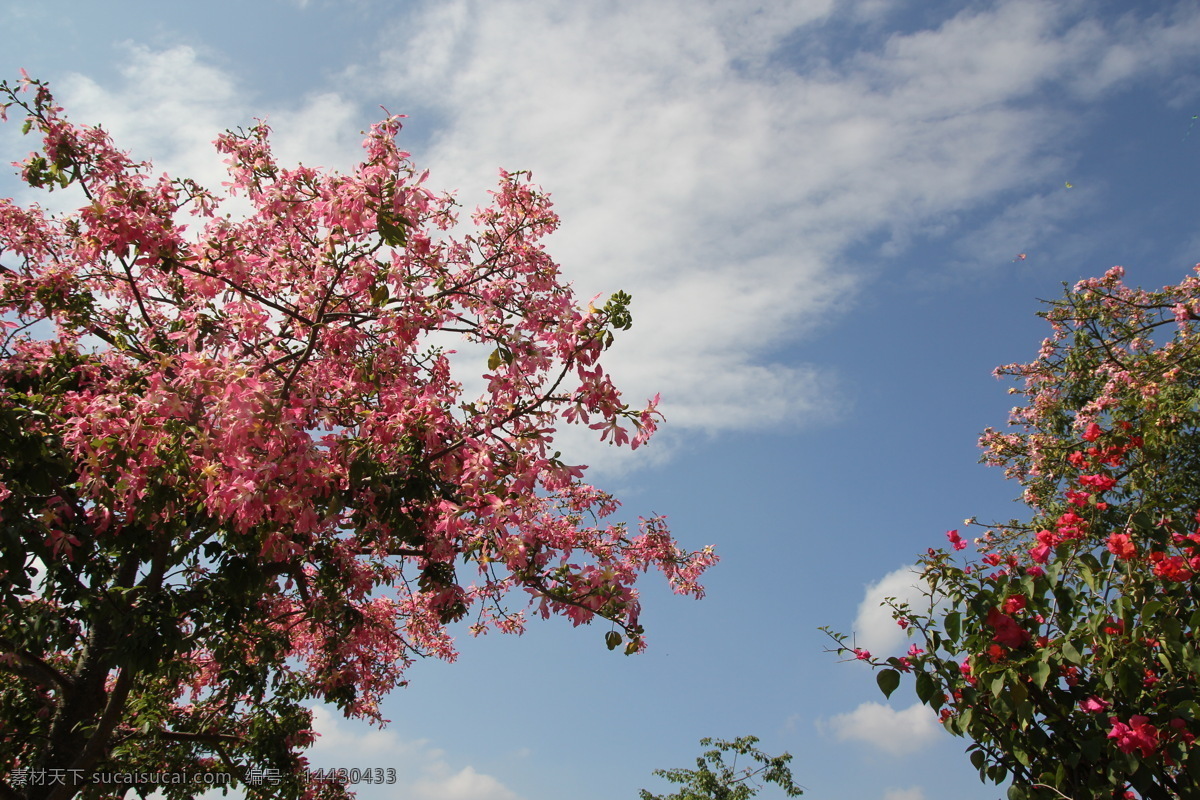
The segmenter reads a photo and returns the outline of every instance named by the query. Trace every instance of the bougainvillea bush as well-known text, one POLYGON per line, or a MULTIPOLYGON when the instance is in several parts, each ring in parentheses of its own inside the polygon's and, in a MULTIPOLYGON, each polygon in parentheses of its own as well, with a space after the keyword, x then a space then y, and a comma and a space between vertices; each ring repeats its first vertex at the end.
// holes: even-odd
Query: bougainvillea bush
MULTIPOLYGON (((716 556, 681 551, 658 516, 632 530, 607 520, 618 504, 552 448, 555 431, 565 424, 587 425, 614 444, 638 447, 655 431, 657 398, 641 409, 625 404, 599 361, 615 330, 630 327, 629 296, 617 292, 600 308, 578 302, 539 243, 558 224, 548 199, 523 173, 503 173, 492 204, 474 214, 475 233, 453 239, 454 202, 432 194, 396 143, 398 117, 371 127, 362 163, 347 174, 276 164, 264 123, 216 139, 228 165, 227 190, 249 213, 222 213, 222 198, 190 181, 159 176, 115 147, 103 130, 68 123, 45 85, 27 78, 0 88, 8 115, 21 114, 40 147, 17 164, 23 181, 77 210, 61 214, 0 199, 0 604, 0 797, 34 800, 123 795, 128 789, 88 784, 92 773, 230 773, 251 796, 338 796, 344 786, 308 780, 302 751, 313 739, 308 702, 321 701, 380 724, 379 703, 416 656, 455 657, 448 625, 460 620, 473 631, 521 632, 526 609, 583 623, 607 619, 607 646, 635 652, 644 647, 635 580, 650 567, 663 571, 676 592, 701 596, 698 577, 716 556), (481 348, 482 393, 468 397, 452 373, 447 337, 481 348)), ((167 785, 168 798, 193 796, 195 786, 167 785)))
POLYGON ((948 731, 972 739, 968 751, 982 778, 1000 782, 1011 779, 1010 798, 1190 798, 1200 794, 1200 656, 1194 636, 1200 628, 1200 302, 1200 264, 1193 275, 1155 292, 1126 286, 1120 266, 1075 286, 1041 313, 1054 329, 1033 363, 1002 366, 997 373, 1020 381, 1010 392, 1024 400, 1012 413, 1009 432, 987 429, 981 439, 986 463, 1002 466, 1022 487, 1031 518, 987 527, 975 541, 980 555, 963 565, 953 554, 969 545, 957 530, 947 532, 950 549, 929 551, 921 560, 927 602, 918 607, 892 602, 897 622, 916 638, 907 656, 878 657, 838 639, 839 650, 875 665, 880 688, 889 695, 910 675, 920 700, 937 712, 948 731))

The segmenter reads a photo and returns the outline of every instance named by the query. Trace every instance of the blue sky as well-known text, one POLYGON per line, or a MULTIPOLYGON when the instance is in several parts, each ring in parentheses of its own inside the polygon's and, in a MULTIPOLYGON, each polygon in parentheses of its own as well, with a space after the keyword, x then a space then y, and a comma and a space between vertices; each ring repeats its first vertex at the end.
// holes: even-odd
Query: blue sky
MULTIPOLYGON (((767 752, 789 751, 806 797, 872 800, 986 800, 1003 792, 980 784, 958 741, 941 730, 906 686, 885 702, 862 664, 837 664, 816 626, 830 624, 880 653, 908 647, 870 599, 905 591, 907 564, 968 516, 997 520, 1019 515, 1018 488, 978 463, 977 433, 1005 422, 1012 399, 990 373, 997 364, 1031 359, 1047 330, 1033 314, 1068 283, 1122 263, 1131 283, 1154 287, 1180 280, 1200 258, 1200 125, 1200 9, 1195 2, 826 0, 804 2, 517 0, 423 2, 215 0, 203 4, 0 2, 1 73, 11 81, 20 67, 50 83, 74 120, 103 123, 122 145, 166 170, 218 186, 220 161, 209 144, 218 132, 268 115, 283 159, 348 169, 364 128, 387 109, 410 116, 400 140, 438 189, 456 189, 468 210, 484 200, 499 168, 532 170, 564 220, 548 247, 584 298, 621 289, 633 294, 634 327, 609 354, 616 380, 633 402, 661 391, 668 422, 651 445, 630 455, 571 436, 568 454, 593 465, 593 482, 618 494, 630 515, 664 513, 686 546, 716 545, 721 558, 701 602, 676 597, 650 575, 642 591, 651 650, 632 659, 606 651, 601 628, 573 628, 561 619, 532 625, 523 637, 460 638, 458 663, 421 662, 385 705, 385 732, 319 709, 315 765, 396 768, 398 787, 361 787, 360 797, 426 800, 616 800, 667 789, 650 771, 692 764, 701 737, 759 736, 767 752)), ((12 124, 0 130, 6 161, 28 152, 12 124)))

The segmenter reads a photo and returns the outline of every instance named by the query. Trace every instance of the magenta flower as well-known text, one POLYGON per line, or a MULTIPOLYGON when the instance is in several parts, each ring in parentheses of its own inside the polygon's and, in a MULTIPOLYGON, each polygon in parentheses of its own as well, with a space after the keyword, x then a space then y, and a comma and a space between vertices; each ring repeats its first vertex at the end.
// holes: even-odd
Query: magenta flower
POLYGON ((1135 715, 1130 718, 1129 724, 1122 723, 1116 716, 1109 719, 1113 726, 1109 733, 1108 738, 1116 739, 1117 746, 1124 753, 1139 751, 1144 758, 1150 757, 1157 750, 1159 733, 1157 729, 1149 724, 1149 718, 1141 715, 1135 715))

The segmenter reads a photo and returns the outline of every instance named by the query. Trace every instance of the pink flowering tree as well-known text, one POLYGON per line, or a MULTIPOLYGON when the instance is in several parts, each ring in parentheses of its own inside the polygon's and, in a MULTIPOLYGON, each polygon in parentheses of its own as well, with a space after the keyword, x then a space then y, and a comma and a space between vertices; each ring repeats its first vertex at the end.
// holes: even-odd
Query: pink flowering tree
POLYGON ((1011 782, 1009 798, 1186 798, 1200 794, 1200 651, 1195 636, 1200 627, 1200 335, 1200 276, 1154 292, 1130 288, 1118 266, 1101 278, 1082 281, 1041 314, 1054 329, 1033 363, 1002 366, 997 373, 1021 381, 1009 391, 1024 399, 1013 412, 1008 433, 989 429, 981 438, 985 463, 1002 466, 1021 484, 1030 518, 987 527, 975 541, 980 554, 964 564, 953 555, 969 545, 957 531, 949 531, 950 550, 930 550, 921 560, 927 592, 922 604, 891 603, 897 622, 916 638, 907 656, 880 656, 846 646, 846 637, 837 634, 838 650, 874 664, 879 687, 889 696, 908 675, 920 700, 933 709, 950 732, 971 739, 970 756, 982 779, 1011 782))
MULTIPOLYGON (((349 175, 277 164, 264 125, 218 137, 215 147, 228 157, 228 190, 249 213, 217 213, 223 199, 189 180, 159 176, 115 147, 103 130, 68 123, 44 84, 25 78, 17 86, 0 85, 4 111, 22 113, 41 145, 17 165, 25 184, 55 192, 70 214, 0 200, 0 749, 0 799, 45 800, 123 796, 130 788, 90 783, 97 773, 230 773, 251 797, 342 797, 345 786, 309 779, 302 750, 313 741, 309 704, 319 700, 382 725, 378 705, 415 657, 456 657, 448 626, 460 620, 473 633, 522 631, 526 611, 582 623, 605 619, 607 645, 633 654, 644 647, 636 579, 650 568, 661 570, 677 593, 702 596, 697 579, 716 556, 680 550, 660 517, 642 519, 637 530, 606 520, 618 506, 553 449, 555 431, 565 424, 586 425, 617 445, 639 446, 655 431, 657 398, 641 409, 626 405, 599 361, 615 330, 630 327, 627 294, 581 308, 539 242, 558 224, 549 201, 522 173, 503 173, 492 205, 475 213, 475 234, 453 239, 454 202, 431 193, 394 140, 401 122, 390 116, 366 134, 364 160, 349 175), (447 336, 479 351, 480 393, 467 396, 453 372, 447 336)), ((169 798, 192 797, 205 786, 155 786, 169 798)))

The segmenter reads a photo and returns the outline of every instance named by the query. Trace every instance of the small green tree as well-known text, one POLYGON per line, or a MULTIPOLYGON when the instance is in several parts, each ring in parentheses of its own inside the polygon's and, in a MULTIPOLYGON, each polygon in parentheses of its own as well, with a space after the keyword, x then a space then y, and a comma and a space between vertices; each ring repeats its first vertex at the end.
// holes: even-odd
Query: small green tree
POLYGON ((771 757, 754 747, 759 741, 755 736, 744 736, 731 742, 706 738, 699 740, 702 747, 716 746, 696 761, 698 770, 682 769, 656 770, 652 773, 684 788, 671 795, 656 795, 644 789, 640 791, 640 800, 743 800, 756 796, 765 783, 774 783, 783 789, 787 796, 796 797, 803 794, 802 789, 793 783, 791 771, 787 766, 793 756, 785 752, 781 756, 771 757), (739 756, 748 756, 758 767, 746 766, 739 770, 736 763, 739 756), (732 751, 735 756, 731 766, 724 763, 723 754, 732 751), (760 777, 761 783, 753 782, 754 777, 760 777))

